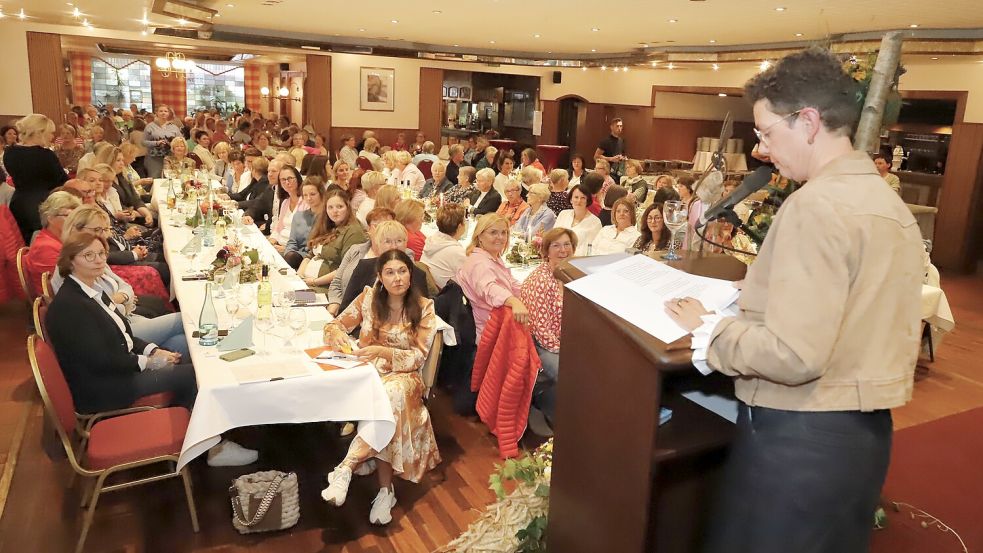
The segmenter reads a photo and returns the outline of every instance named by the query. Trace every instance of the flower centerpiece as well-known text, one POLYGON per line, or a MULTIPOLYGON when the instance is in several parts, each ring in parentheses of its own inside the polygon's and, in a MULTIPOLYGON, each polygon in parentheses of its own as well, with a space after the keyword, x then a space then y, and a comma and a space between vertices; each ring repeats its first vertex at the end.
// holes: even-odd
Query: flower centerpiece
POLYGON ((230 272, 238 270, 240 283, 256 282, 260 279, 261 268, 258 250, 247 248, 237 239, 233 238, 216 253, 216 257, 211 264, 212 268, 209 272, 210 280, 216 271, 223 271, 230 272))
POLYGON ((537 238, 541 245, 541 237, 533 237, 533 242, 528 242, 522 239, 516 240, 512 247, 506 255, 506 261, 514 265, 520 265, 528 263, 539 258, 539 248, 536 242, 537 238))

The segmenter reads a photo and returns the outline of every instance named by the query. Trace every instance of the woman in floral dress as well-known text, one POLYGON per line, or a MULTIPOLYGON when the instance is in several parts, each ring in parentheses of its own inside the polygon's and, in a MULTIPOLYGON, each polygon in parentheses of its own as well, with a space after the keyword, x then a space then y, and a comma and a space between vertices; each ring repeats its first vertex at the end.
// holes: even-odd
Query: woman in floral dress
POLYGON ((404 251, 390 250, 380 255, 376 264, 378 279, 374 287, 368 287, 333 321, 324 327, 324 342, 334 351, 345 351, 351 348, 348 333, 360 326, 357 348, 351 354, 374 365, 379 372, 392 407, 397 429, 390 443, 381 451, 375 451, 358 436, 354 439, 345 458, 328 476, 329 486, 322 491, 322 498, 330 504, 341 506, 345 501, 353 472, 362 475, 371 473, 373 466, 377 470, 380 489, 372 503, 370 523, 383 525, 392 521, 391 510, 396 503, 392 482, 393 475, 416 483, 441 461, 427 408, 423 403, 424 386, 420 371, 429 353, 436 326, 433 301, 423 297, 412 284, 413 261, 404 251))

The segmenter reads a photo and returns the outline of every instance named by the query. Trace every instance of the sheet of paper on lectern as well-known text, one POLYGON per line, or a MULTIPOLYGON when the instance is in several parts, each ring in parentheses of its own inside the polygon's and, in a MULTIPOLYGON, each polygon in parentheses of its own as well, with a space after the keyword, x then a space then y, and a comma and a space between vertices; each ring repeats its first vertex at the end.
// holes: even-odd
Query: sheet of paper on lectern
POLYGON ((591 274, 567 284, 567 288, 583 296, 626 320, 665 343, 670 343, 683 337, 689 333, 673 321, 665 312, 665 302, 675 298, 692 297, 700 301, 710 311, 726 308, 738 298, 739 291, 728 281, 694 275, 675 269, 643 255, 636 255, 595 269, 591 274))

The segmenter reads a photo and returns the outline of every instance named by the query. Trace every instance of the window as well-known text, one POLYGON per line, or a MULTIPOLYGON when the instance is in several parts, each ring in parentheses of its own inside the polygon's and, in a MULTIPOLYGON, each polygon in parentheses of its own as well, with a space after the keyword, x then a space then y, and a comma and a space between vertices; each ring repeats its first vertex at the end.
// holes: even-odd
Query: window
POLYGON ((112 57, 98 58, 92 57, 92 101, 94 105, 101 106, 111 103, 118 107, 126 108, 131 104, 137 104, 138 108, 151 110, 151 87, 150 66, 146 61, 130 58, 112 57))
POLYGON ((187 112, 192 115, 199 109, 217 108, 221 113, 226 113, 240 108, 245 105, 245 74, 243 66, 224 64, 197 63, 187 77, 187 112))

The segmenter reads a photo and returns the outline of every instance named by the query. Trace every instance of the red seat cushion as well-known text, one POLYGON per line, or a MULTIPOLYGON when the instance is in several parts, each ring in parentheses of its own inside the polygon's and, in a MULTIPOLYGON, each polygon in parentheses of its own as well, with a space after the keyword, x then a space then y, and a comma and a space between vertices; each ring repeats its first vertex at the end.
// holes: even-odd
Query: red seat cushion
POLYGON ((92 428, 86 454, 87 468, 99 470, 122 464, 164 455, 176 455, 180 453, 190 418, 190 412, 182 406, 141 412, 108 419, 99 422, 92 428))
POLYGON ((141 397, 134 402, 130 407, 165 407, 171 405, 173 398, 173 393, 169 392, 163 392, 161 393, 153 394, 141 397))

